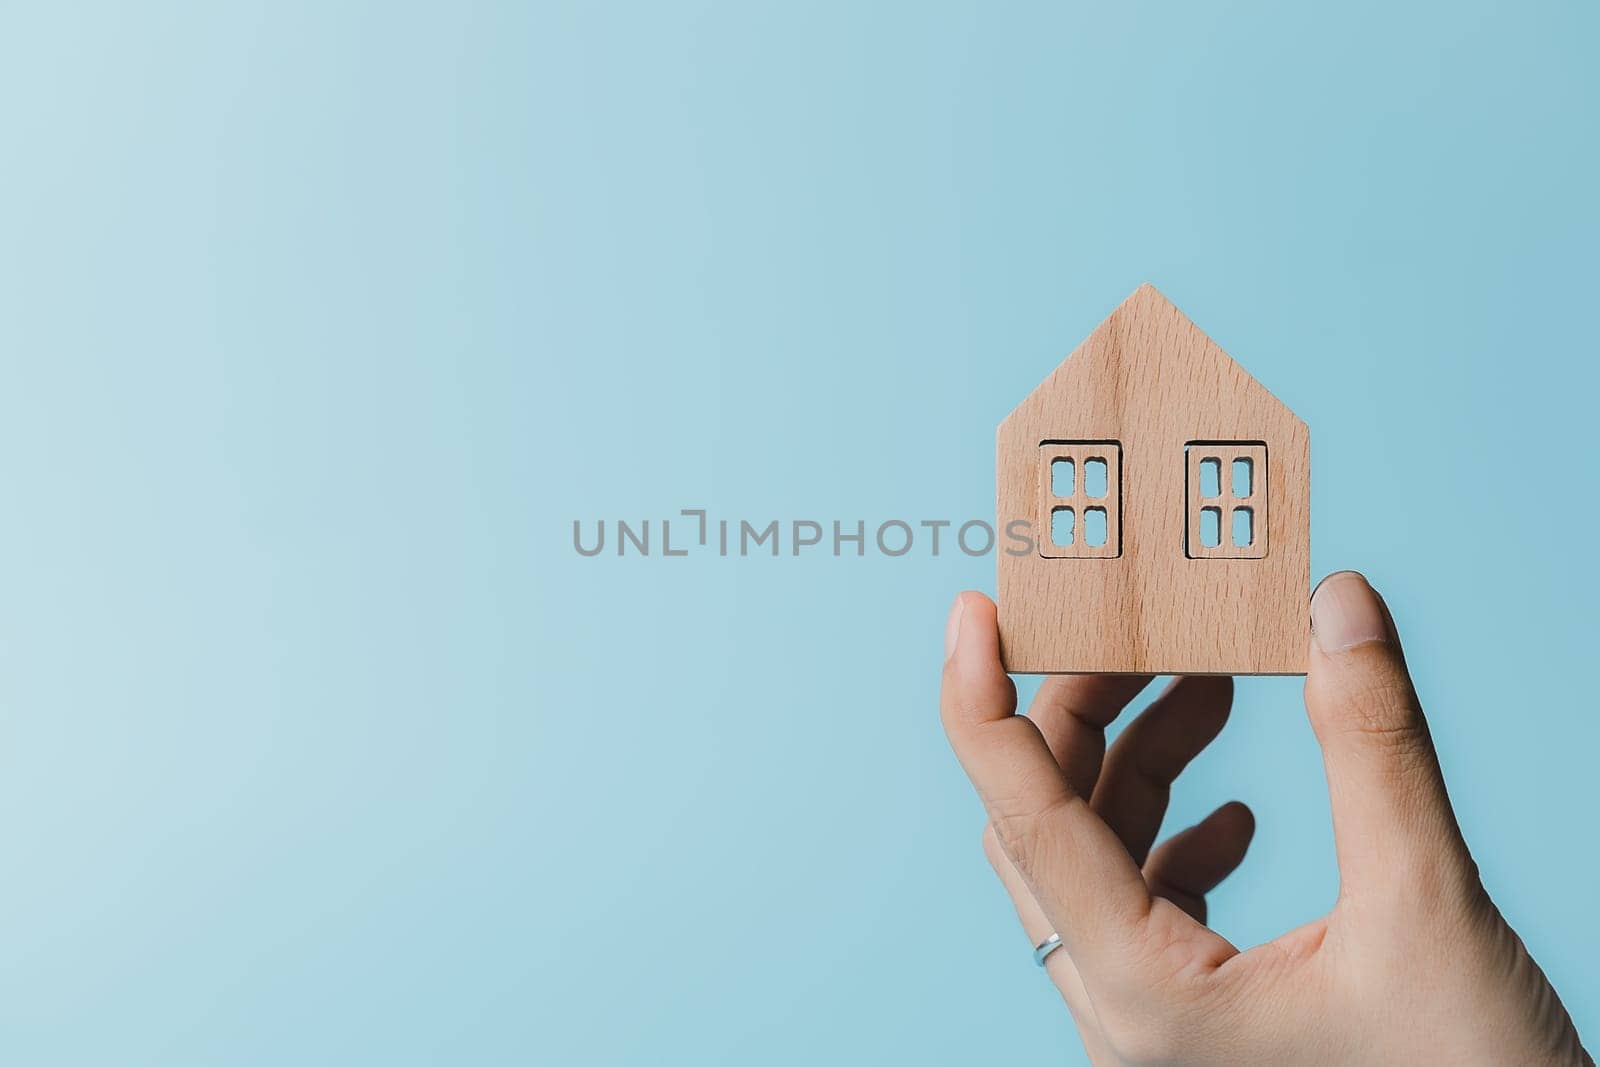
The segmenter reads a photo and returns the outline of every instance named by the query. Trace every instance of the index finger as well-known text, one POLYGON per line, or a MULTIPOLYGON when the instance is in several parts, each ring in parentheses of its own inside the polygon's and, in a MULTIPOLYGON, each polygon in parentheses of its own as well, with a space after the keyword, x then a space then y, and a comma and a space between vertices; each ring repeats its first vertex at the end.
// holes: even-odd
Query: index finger
POLYGON ((1105 953, 1115 954, 1136 933, 1152 904, 1144 879, 1115 835, 1071 787, 1034 722, 1015 714, 1015 689, 1000 663, 995 606, 984 595, 968 591, 957 598, 949 623, 940 712, 953 749, 980 796, 1001 847, 1023 877, 1079 968, 1094 968, 1105 953))

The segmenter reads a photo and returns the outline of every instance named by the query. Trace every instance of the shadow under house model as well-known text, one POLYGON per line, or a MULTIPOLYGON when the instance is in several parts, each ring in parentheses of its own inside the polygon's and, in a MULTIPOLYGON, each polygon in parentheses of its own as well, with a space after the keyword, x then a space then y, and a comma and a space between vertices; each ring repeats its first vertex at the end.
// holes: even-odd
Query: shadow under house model
POLYGON ((1033 548, 1022 554, 997 553, 1001 655, 1007 671, 1019 673, 1304 674, 1309 643, 1309 432, 1307 426, 1154 288, 1145 284, 1124 301, 999 425, 997 447, 997 518, 1002 529, 1023 519, 1032 527, 1033 548))

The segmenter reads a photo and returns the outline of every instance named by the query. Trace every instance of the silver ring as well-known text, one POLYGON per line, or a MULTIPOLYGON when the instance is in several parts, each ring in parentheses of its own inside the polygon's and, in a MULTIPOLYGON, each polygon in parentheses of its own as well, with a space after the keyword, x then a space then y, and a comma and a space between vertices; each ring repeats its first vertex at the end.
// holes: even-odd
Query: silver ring
POLYGON ((1045 965, 1046 959, 1052 952, 1061 947, 1061 937, 1053 932, 1047 939, 1035 947, 1033 953, 1034 962, 1042 969, 1045 965))

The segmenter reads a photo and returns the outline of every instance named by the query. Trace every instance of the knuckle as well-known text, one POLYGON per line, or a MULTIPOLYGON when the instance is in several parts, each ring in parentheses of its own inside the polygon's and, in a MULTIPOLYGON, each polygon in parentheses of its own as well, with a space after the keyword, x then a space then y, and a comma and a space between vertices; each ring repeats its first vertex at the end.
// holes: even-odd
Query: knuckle
POLYGON ((1383 714, 1371 714, 1363 712, 1354 716, 1346 731, 1373 745, 1402 756, 1416 756, 1425 753, 1430 747, 1431 740, 1425 725, 1418 716, 1395 716, 1383 714))
POLYGON ((1348 681, 1345 687, 1345 700, 1360 712, 1376 719, 1393 719, 1410 711, 1415 705, 1414 693, 1409 679, 1395 671, 1384 671, 1364 673, 1348 681))
POLYGON ((1046 865, 1055 837, 1052 828, 1059 805, 1052 804, 1042 808, 1025 808, 996 815, 992 823, 995 838, 999 847, 1019 870, 1030 873, 1039 871, 1046 865))
POLYGON ((991 824, 986 824, 981 835, 981 849, 989 863, 998 870, 1004 857, 991 824))
POLYGON ((1336 712, 1329 724, 1336 732, 1354 735, 1377 744, 1404 752, 1410 750, 1425 751, 1431 746, 1428 729, 1413 687, 1409 679, 1396 672, 1385 671, 1364 674, 1340 687, 1335 699, 1336 712))

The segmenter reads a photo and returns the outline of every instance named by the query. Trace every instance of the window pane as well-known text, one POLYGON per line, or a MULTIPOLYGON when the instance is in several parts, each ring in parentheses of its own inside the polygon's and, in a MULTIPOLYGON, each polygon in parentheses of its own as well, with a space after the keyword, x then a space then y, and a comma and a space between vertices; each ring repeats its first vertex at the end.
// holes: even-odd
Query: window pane
POLYGON ((1232 542, 1235 547, 1249 547, 1253 542, 1253 510, 1244 506, 1233 510, 1232 519, 1232 542))
POLYGON ((1062 507, 1053 510, 1051 516, 1051 537, 1052 543, 1058 546, 1071 546, 1073 542, 1075 515, 1071 508, 1062 507))
POLYGON ((1103 508, 1092 507, 1085 509, 1084 543, 1091 547, 1103 547, 1107 542, 1107 511, 1103 508))
POLYGON ((1252 492, 1253 462, 1248 458, 1237 458, 1232 461, 1232 495, 1237 498, 1248 498, 1252 492))
POLYGON ((1220 543, 1220 530, 1221 514, 1220 509, 1211 507, 1201 509, 1200 536, 1202 546, 1209 548, 1217 547, 1220 543))
POLYGON ((1220 496, 1220 460, 1216 458, 1203 458, 1200 463, 1200 493, 1203 498, 1214 498, 1220 496))
POLYGON ((1108 475, 1107 461, 1103 458, 1090 458, 1085 461, 1084 468, 1085 495, 1094 498, 1102 498, 1107 495, 1108 475))
POLYGON ((1058 458, 1052 461, 1051 470, 1051 492, 1055 497, 1064 498, 1069 498, 1074 495, 1075 473, 1074 461, 1070 458, 1058 458))

